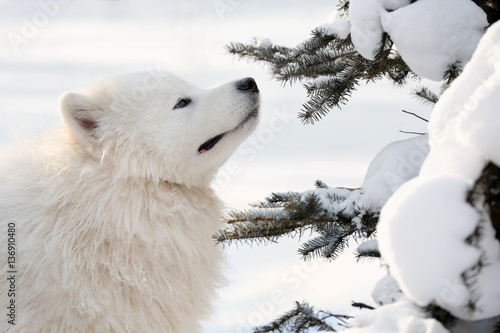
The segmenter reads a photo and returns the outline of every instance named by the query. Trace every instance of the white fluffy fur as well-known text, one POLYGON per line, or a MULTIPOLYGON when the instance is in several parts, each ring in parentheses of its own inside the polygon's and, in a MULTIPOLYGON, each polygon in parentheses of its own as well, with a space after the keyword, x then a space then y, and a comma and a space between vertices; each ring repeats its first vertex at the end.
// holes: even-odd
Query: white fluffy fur
POLYGON ((6 268, 0 270, 0 293, 2 301, 2 326, 17 332, 154 332, 191 333, 200 331, 200 323, 208 314, 218 286, 221 282, 222 250, 214 245, 212 235, 220 226, 221 204, 208 185, 221 165, 257 125, 258 94, 237 90, 235 81, 211 90, 198 90, 169 73, 141 73, 109 79, 79 93, 69 93, 61 98, 61 110, 65 125, 62 129, 45 133, 34 143, 2 152, 0 163, 0 186, 1 262, 6 263, 7 222, 16 223, 16 310, 16 326, 6 325, 6 268), (227 133, 214 148, 203 154, 198 153, 198 147, 213 136, 227 133), (179 98, 192 98, 188 107, 173 109, 179 98))

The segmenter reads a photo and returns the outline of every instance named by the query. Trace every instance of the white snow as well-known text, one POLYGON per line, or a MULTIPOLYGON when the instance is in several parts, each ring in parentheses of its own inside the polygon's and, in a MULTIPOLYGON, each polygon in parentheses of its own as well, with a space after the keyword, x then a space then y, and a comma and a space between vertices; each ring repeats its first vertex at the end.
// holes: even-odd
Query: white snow
POLYGON ((261 37, 256 37, 255 43, 257 48, 266 49, 270 48, 272 45, 272 43, 270 39, 269 38, 261 37))
MULTIPOLYGON (((382 33, 387 32, 395 43, 394 47, 413 71, 425 78, 440 81, 449 66, 458 63, 465 66, 463 73, 443 95, 435 107, 429 126, 430 135, 392 143, 382 150, 371 163, 360 190, 320 189, 314 190, 322 200, 324 208, 334 212, 344 211, 350 213, 357 207, 383 208, 378 228, 379 246, 384 259, 390 265, 390 273, 378 283, 372 295, 375 301, 382 306, 372 311, 365 311, 351 322, 352 327, 346 332, 448 332, 443 326, 423 312, 417 305, 424 306, 434 303, 449 311, 457 317, 476 321, 500 314, 500 287, 497 281, 500 274, 500 245, 486 216, 481 214, 466 201, 470 189, 488 160, 500 165, 500 118, 497 113, 500 107, 500 34, 498 25, 491 27, 480 43, 487 22, 485 13, 470 0, 420 0, 412 4, 405 0, 352 0, 349 14, 350 32, 356 50, 366 59, 373 59, 381 41, 382 33), (463 278, 463 273, 475 266, 481 257, 487 263, 474 280, 472 288, 463 278), (470 245, 465 240, 479 227, 483 234, 478 245, 470 245), (335 195, 343 196, 343 200, 332 200, 335 195), (468 307, 473 302, 476 307, 468 307)), ((348 24, 337 16, 334 21, 322 28, 338 35, 347 36, 348 24)), ((358 246, 358 252, 377 247, 376 241, 368 241, 358 246)), ((353 218, 354 223, 361 221, 361 215, 353 218)))
POLYGON ((412 1, 408 0, 378 0, 383 7, 388 10, 395 10, 407 5, 412 1))
POLYGON ((431 150, 423 164, 419 176, 401 186, 388 201, 382 210, 377 232, 381 254, 389 265, 392 274, 407 297, 422 306, 435 302, 456 316, 468 320, 479 320, 492 317, 500 314, 500 285, 497 280, 500 275, 500 243, 495 239, 491 223, 485 214, 480 220, 480 213, 466 202, 466 196, 489 159, 498 164, 500 160, 498 145, 500 141, 500 119, 498 115, 500 107, 500 25, 498 22, 487 30, 469 64, 443 95, 435 106, 429 125, 431 150), (487 264, 474 279, 470 288, 465 285, 461 275, 478 261, 481 255, 487 264), (482 238, 477 247, 464 242, 481 223, 482 238), (472 300, 476 307, 467 307, 472 300))
MULTIPOLYGON (((380 151, 372 161, 369 166, 367 171, 361 188, 354 189, 340 188, 322 188, 305 191, 301 194, 304 201, 309 194, 315 194, 321 200, 322 208, 334 214, 343 213, 349 215, 353 215, 358 210, 366 208, 380 209, 394 192, 404 183, 418 175, 421 166, 429 151, 427 135, 423 135, 412 138, 393 142, 380 151)), ((354 223, 358 222, 358 228, 362 227, 360 223, 362 216, 360 215, 352 218, 354 223)))
POLYGON ((357 247, 356 252, 361 252, 374 251, 378 251, 378 241, 375 239, 371 239, 363 242, 357 247))
POLYGON ((432 154, 432 160, 427 161, 425 168, 429 173, 456 169, 454 163, 467 164, 474 163, 466 169, 457 170, 456 172, 466 172, 469 177, 476 177, 484 163, 478 155, 473 159, 448 156, 453 152, 457 154, 466 149, 468 154, 475 149, 477 155, 482 154, 496 164, 500 166, 500 151, 497 144, 500 140, 500 120, 498 116, 500 101, 500 35, 498 23, 489 28, 487 33, 479 45, 471 61, 454 83, 453 87, 444 92, 432 113, 429 129, 434 149, 443 150, 440 164, 435 159, 439 158, 438 154, 432 154), (461 149, 448 149, 457 144, 461 149))
POLYGON ((317 189, 309 190, 302 193, 301 200, 305 201, 312 193, 317 196, 321 202, 322 208, 334 214, 343 213, 347 215, 354 215, 356 210, 359 210, 366 206, 362 198, 362 193, 360 189, 334 188, 321 188, 317 189))
POLYGON ((354 37, 360 50, 370 58, 370 54, 381 45, 375 40, 380 37, 379 31, 381 31, 381 27, 377 13, 382 9, 395 10, 400 8, 409 4, 411 0, 377 0, 365 4, 366 0, 352 0, 350 6, 349 13, 349 17, 342 16, 340 11, 336 10, 330 16, 329 22, 318 27, 318 29, 322 30, 328 34, 332 35, 336 35, 341 39, 346 39, 351 32, 351 22, 355 22, 354 31, 354 37), (371 39, 369 43, 372 48, 370 51, 368 44, 366 50, 362 45, 366 40, 371 39), (374 22, 365 21, 365 17, 374 22), (380 5, 374 3, 378 2, 380 5))
MULTIPOLYGON (((301 193, 301 200, 305 201, 312 193, 319 198, 323 209, 334 215, 342 213, 351 216, 353 223, 361 230, 363 213, 370 209, 380 209, 394 192, 404 183, 417 176, 421 166, 429 151, 427 134, 412 138, 393 142, 379 152, 370 164, 366 174, 361 188, 322 188, 305 191, 301 193)), ((368 246, 377 246, 376 239, 362 243, 358 249, 364 249, 368 246)), ((250 214, 253 210, 247 210, 250 214)))
MULTIPOLYGON (((322 25, 317 28, 320 30, 322 30, 326 33, 332 35, 337 35, 341 39, 347 38, 350 33, 351 27, 349 20, 345 17, 340 17, 336 14, 333 19, 328 23, 322 25)), ((338 12, 335 13, 338 14, 338 12)))
POLYGON ((389 34, 402 58, 415 73, 432 80, 440 81, 448 67, 458 62, 463 66, 469 61, 488 23, 484 11, 470 0, 420 0, 411 4, 409 0, 352 0, 350 4, 348 22, 343 18, 335 17, 333 21, 320 27, 328 32, 336 34, 342 38, 346 38, 350 31, 353 44, 356 50, 366 59, 373 60, 377 51, 381 45, 382 35, 384 31, 389 34))
POLYGON ((391 304, 402 299, 404 297, 402 293, 396 280, 389 274, 388 274, 378 281, 372 293, 372 297, 376 303, 380 305, 384 305, 391 304))
POLYGON ((399 333, 403 332, 408 333, 449 333, 439 322, 434 319, 428 319, 422 309, 421 309, 403 297, 400 301, 380 307, 374 310, 364 310, 356 317, 349 322, 351 328, 342 332, 349 333, 399 333))
POLYGON ((435 300, 454 314, 460 315, 463 307, 471 297, 460 278, 460 274, 475 264, 481 255, 480 251, 466 244, 465 240, 474 230, 479 220, 479 213, 464 201, 471 184, 462 179, 449 176, 434 178, 419 177, 404 184, 388 202, 381 211, 381 218, 377 230, 379 237, 379 247, 385 261, 389 263, 391 273, 398 282, 403 292, 412 300, 423 307, 435 300))
POLYGON ((487 25, 486 14, 470 0, 420 0, 412 4, 391 12, 382 13, 382 27, 390 35, 403 59, 414 72, 426 78, 439 81, 443 79, 443 74, 449 66, 458 61, 464 64, 468 62, 474 51, 487 25))
POLYGON ((429 151, 427 135, 412 138, 391 143, 379 152, 370 164, 362 185, 364 192, 366 204, 371 207, 381 208, 398 187, 410 179, 417 176, 423 162, 429 151))
POLYGON ((312 87, 319 87, 328 83, 332 78, 331 76, 322 75, 313 79, 307 84, 311 86, 312 87))
POLYGON ((349 20, 351 24, 351 39, 356 50, 366 59, 373 60, 378 49, 380 49, 383 30, 381 20, 381 14, 386 11, 378 0, 351 0, 349 10, 349 20))

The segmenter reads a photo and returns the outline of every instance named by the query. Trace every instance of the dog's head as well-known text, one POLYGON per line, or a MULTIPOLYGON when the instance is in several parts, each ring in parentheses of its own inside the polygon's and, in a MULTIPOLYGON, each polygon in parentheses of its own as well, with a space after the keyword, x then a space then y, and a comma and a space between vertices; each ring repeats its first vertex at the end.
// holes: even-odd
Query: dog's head
POLYGON ((72 139, 78 150, 106 168, 112 168, 118 177, 142 177, 156 181, 160 180, 192 186, 202 185, 208 183, 222 164, 256 127, 259 111, 259 92, 256 82, 250 77, 228 83, 213 89, 204 90, 196 88, 170 73, 152 71, 109 78, 78 93, 66 93, 61 99, 61 112, 72 139))

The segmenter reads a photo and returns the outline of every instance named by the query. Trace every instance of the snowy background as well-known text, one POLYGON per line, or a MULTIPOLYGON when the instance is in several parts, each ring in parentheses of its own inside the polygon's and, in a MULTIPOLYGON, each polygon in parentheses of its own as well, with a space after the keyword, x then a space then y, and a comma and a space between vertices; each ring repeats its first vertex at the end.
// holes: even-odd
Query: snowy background
MULTIPOLYGON (((20 2, 0 0, 0 144, 7 145, 44 129, 60 125, 58 99, 63 92, 78 89, 104 76, 159 68, 169 70, 200 87, 210 88, 234 79, 251 76, 256 79, 262 95, 262 120, 255 133, 222 169, 214 185, 229 208, 240 209, 274 191, 302 191, 312 188, 315 180, 319 178, 330 186, 360 187, 369 163, 379 150, 392 141, 412 137, 398 130, 426 131, 426 123, 400 112, 402 108, 428 118, 431 107, 423 106, 410 96, 410 86, 400 90, 387 83, 361 87, 353 96, 350 103, 340 111, 336 110, 315 125, 303 126, 295 116, 307 97, 300 84, 284 88, 261 66, 240 61, 229 56, 223 47, 231 42, 249 42, 253 36, 267 36, 276 44, 293 46, 307 38, 313 28, 327 22, 335 7, 335 0, 300 1, 220 0, 161 1, 149 0, 109 1, 27 0, 20 2)), ((318 260, 304 263, 296 252, 298 240, 286 240, 267 247, 245 246, 225 248, 229 257, 226 275, 229 282, 221 294, 213 320, 207 324, 206 333, 251 332, 251 327, 265 323, 293 307, 295 301, 307 300, 313 305, 335 313, 352 314, 357 312, 349 306, 352 300, 374 305, 370 295, 374 285, 385 273, 379 262, 356 264, 354 254, 355 244, 332 264, 318 260)))

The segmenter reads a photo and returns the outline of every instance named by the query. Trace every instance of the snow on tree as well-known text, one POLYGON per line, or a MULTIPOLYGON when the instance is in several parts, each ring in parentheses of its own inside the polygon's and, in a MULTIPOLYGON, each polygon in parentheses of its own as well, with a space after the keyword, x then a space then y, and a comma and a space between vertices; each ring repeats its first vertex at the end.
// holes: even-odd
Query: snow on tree
POLYGON ((403 185, 392 197, 382 210, 378 231, 381 253, 391 268, 391 274, 396 278, 405 294, 417 304, 424 305, 434 302, 457 317, 468 320, 486 319, 500 314, 500 244, 495 238, 495 232, 486 210, 482 209, 481 205, 474 207, 467 200, 474 180, 478 179, 489 162, 500 165, 500 118, 498 114, 500 103, 500 23, 491 27, 483 38, 472 59, 463 72, 444 93, 434 108, 429 128, 429 138, 432 148, 421 169, 419 176, 403 185), (450 298, 450 292, 455 292, 455 297, 450 298))
MULTIPOLYGON (((382 150, 371 163, 362 186, 358 189, 332 188, 318 180, 315 188, 305 192, 275 193, 250 209, 230 213, 227 220, 231 225, 214 236, 220 242, 271 242, 285 236, 303 235, 308 230, 316 235, 305 242, 299 250, 304 259, 322 257, 332 260, 347 247, 351 238, 365 240, 357 249, 358 257, 381 257, 388 266, 388 275, 378 283, 372 295, 379 307, 375 309, 363 304, 352 304, 365 309, 360 315, 348 321, 348 333, 435 332, 500 332, 500 168, 500 133, 500 118, 496 114, 500 108, 500 23, 494 24, 500 17, 499 5, 493 0, 342 0, 332 21, 313 30, 311 38, 293 48, 274 45, 266 38, 256 38, 252 44, 231 44, 228 48, 230 52, 243 58, 268 64, 276 78, 286 83, 302 82, 309 96, 299 116, 305 124, 318 121, 332 109, 346 103, 360 83, 388 78, 398 85, 404 85, 412 78, 442 79, 442 96, 424 87, 413 92, 434 106, 429 125, 429 134, 393 143, 382 150)), ((334 331, 329 322, 333 317, 343 323, 347 318, 316 310, 306 303, 297 303, 297 307, 268 325, 258 328, 255 332, 308 332, 313 329, 329 332, 334 331)))

